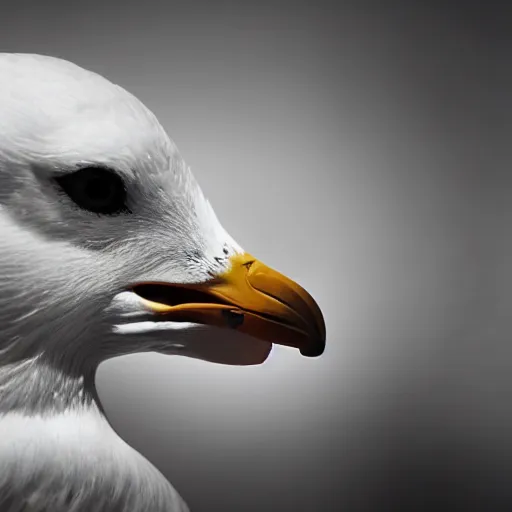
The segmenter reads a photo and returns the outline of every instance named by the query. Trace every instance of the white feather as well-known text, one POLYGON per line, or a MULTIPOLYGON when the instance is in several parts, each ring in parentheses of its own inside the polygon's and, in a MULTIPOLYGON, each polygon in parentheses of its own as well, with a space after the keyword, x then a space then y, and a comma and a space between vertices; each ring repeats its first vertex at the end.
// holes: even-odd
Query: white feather
POLYGON ((33 502, 31 510, 59 510, 69 495, 68 510, 119 510, 118 505, 131 512, 187 511, 188 509, 176 492, 155 467, 118 437, 97 408, 71 409, 60 414, 47 416, 28 416, 18 413, 10 413, 0 423, 0 475, 7 475, 11 492, 19 490, 25 503, 33 502))

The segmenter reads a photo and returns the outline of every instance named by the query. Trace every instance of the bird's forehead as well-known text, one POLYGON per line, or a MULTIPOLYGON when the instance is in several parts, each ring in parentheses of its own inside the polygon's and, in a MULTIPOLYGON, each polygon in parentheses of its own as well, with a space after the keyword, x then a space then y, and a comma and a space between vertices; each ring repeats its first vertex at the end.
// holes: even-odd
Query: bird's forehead
POLYGON ((53 58, 27 55, 10 55, 2 54, 0 59, 0 152, 5 153, 13 151, 39 162, 46 161, 58 165, 67 164, 72 165, 78 161, 91 161, 131 168, 143 161, 146 166, 148 161, 161 168, 177 151, 154 115, 136 98, 125 90, 102 77, 68 62, 53 58))

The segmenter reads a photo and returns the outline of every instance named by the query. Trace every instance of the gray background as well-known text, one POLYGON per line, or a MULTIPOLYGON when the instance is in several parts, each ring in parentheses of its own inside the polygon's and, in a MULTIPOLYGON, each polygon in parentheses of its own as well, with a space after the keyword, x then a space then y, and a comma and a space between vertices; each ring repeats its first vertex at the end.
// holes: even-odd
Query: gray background
POLYGON ((0 50, 52 54, 98 72, 134 93, 154 111, 187 160, 226 228, 247 250, 298 281, 315 296, 326 316, 328 348, 320 360, 302 359, 297 351, 277 346, 264 366, 236 368, 149 354, 122 358, 103 364, 98 374, 99 391, 117 432, 161 469, 196 512, 282 510, 306 511, 447 509, 466 501, 483 510, 494 510, 508 499, 510 431, 510 323, 511 259, 509 198, 512 188, 509 160, 510 110, 510 64, 506 6, 457 2, 228 3, 224 2, 14 2, 3 7, 0 50))

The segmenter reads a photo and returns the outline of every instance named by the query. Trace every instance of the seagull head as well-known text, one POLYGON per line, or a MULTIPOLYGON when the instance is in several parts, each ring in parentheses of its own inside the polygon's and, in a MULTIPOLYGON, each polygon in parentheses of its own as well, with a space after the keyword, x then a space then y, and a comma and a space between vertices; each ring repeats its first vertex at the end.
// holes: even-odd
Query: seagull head
POLYGON ((176 147, 152 113, 129 92, 98 75, 61 59, 25 54, 5 54, 0 57, 0 344, 4 358, 18 360, 36 355, 73 366, 96 365, 110 357, 137 352, 154 351, 231 364, 256 364, 265 361, 274 343, 297 348, 304 356, 319 356, 325 347, 325 325, 319 308, 313 298, 301 286, 244 250, 223 228, 176 147))

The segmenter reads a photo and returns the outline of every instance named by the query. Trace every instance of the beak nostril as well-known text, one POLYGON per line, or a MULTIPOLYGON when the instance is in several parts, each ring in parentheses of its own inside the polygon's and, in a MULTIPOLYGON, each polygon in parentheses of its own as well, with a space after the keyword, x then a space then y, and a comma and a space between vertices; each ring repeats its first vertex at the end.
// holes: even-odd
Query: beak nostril
POLYGON ((234 310, 222 310, 222 314, 227 323, 231 328, 235 329, 243 324, 245 318, 244 313, 234 310))
POLYGON ((254 263, 254 260, 250 260, 250 261, 245 262, 244 261, 243 266, 247 268, 248 271, 254 263))

